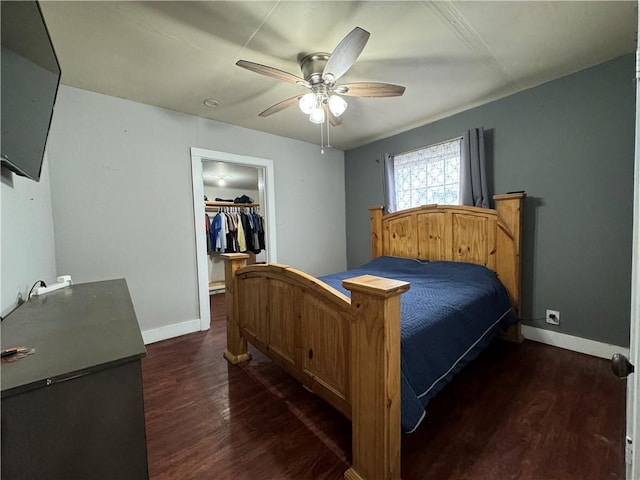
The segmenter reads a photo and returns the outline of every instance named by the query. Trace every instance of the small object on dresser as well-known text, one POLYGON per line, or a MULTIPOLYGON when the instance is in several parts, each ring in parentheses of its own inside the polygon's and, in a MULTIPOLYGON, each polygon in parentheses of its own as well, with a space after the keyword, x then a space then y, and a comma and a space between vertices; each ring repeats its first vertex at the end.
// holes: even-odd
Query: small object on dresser
POLYGON ((1 350, 0 357, 3 362, 12 362, 18 360, 27 356, 35 353, 35 349, 27 347, 22 346, 20 347, 11 347, 1 350))
POLYGON ((10 347, 12 348, 3 349, 0 353, 0 358, 5 358, 14 355, 18 353, 18 347, 10 347))

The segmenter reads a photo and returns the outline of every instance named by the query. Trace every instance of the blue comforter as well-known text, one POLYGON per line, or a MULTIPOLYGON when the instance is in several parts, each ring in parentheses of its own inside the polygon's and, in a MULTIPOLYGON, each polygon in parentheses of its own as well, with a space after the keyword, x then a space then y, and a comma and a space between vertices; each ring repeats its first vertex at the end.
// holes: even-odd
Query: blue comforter
POLYGON ((410 290, 401 296, 401 374, 402 430, 408 433, 414 431, 422 421, 428 401, 448 383, 453 376, 478 355, 500 328, 505 329, 517 321, 512 313, 506 290, 493 271, 475 264, 437 261, 433 262, 395 257, 379 257, 359 268, 321 277, 320 279, 345 294, 351 294, 341 286, 343 280, 357 276, 367 274, 410 282, 410 290))

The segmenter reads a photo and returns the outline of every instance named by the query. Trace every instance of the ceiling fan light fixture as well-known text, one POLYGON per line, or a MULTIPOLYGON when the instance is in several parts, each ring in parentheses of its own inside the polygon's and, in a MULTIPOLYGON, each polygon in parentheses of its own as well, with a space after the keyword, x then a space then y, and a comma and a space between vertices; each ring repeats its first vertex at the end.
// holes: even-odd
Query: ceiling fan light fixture
POLYGON ((309 92, 301 97, 299 101, 299 107, 302 112, 306 114, 311 114, 317 104, 317 99, 315 93, 309 92))
POLYGON ((311 112, 309 116, 309 120, 313 123, 317 124, 321 124, 323 123, 325 119, 325 115, 324 110, 321 106, 316 106, 311 112))
POLYGON ((341 97, 337 95, 331 95, 328 100, 328 105, 331 112, 336 118, 343 114, 346 109, 348 105, 346 101, 341 97))

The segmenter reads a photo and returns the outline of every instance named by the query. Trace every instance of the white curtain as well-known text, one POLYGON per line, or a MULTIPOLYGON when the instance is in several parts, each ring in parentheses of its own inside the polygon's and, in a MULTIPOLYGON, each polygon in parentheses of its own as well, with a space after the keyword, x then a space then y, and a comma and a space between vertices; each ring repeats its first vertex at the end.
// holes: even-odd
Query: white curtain
POLYGON ((465 205, 489 208, 489 197, 487 185, 484 140, 484 129, 481 127, 465 131, 462 138, 461 151, 460 192, 460 198, 461 204, 465 205))
POLYGON ((395 186, 394 163, 394 156, 385 153, 383 161, 383 187, 384 199, 385 213, 396 212, 396 195, 395 186))

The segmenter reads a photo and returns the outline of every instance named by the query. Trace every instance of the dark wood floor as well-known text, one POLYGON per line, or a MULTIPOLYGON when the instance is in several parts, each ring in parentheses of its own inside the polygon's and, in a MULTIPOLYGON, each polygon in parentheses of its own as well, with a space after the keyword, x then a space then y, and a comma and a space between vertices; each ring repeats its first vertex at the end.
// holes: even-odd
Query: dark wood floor
MULTIPOLYGON (((425 420, 416 432, 402 438, 402 479, 407 480, 481 480, 500 479, 536 480, 587 479, 610 480, 624 478, 624 433, 625 383, 612 375, 607 361, 525 340, 521 346, 497 341, 472 364, 465 369, 430 403, 425 420)), ((151 479, 282 480, 340 479, 350 460, 350 424, 342 416, 299 385, 254 349, 254 360, 247 364, 232 367, 222 357, 225 342, 222 295, 215 296, 211 330, 149 345, 143 368, 149 470, 151 479)))

